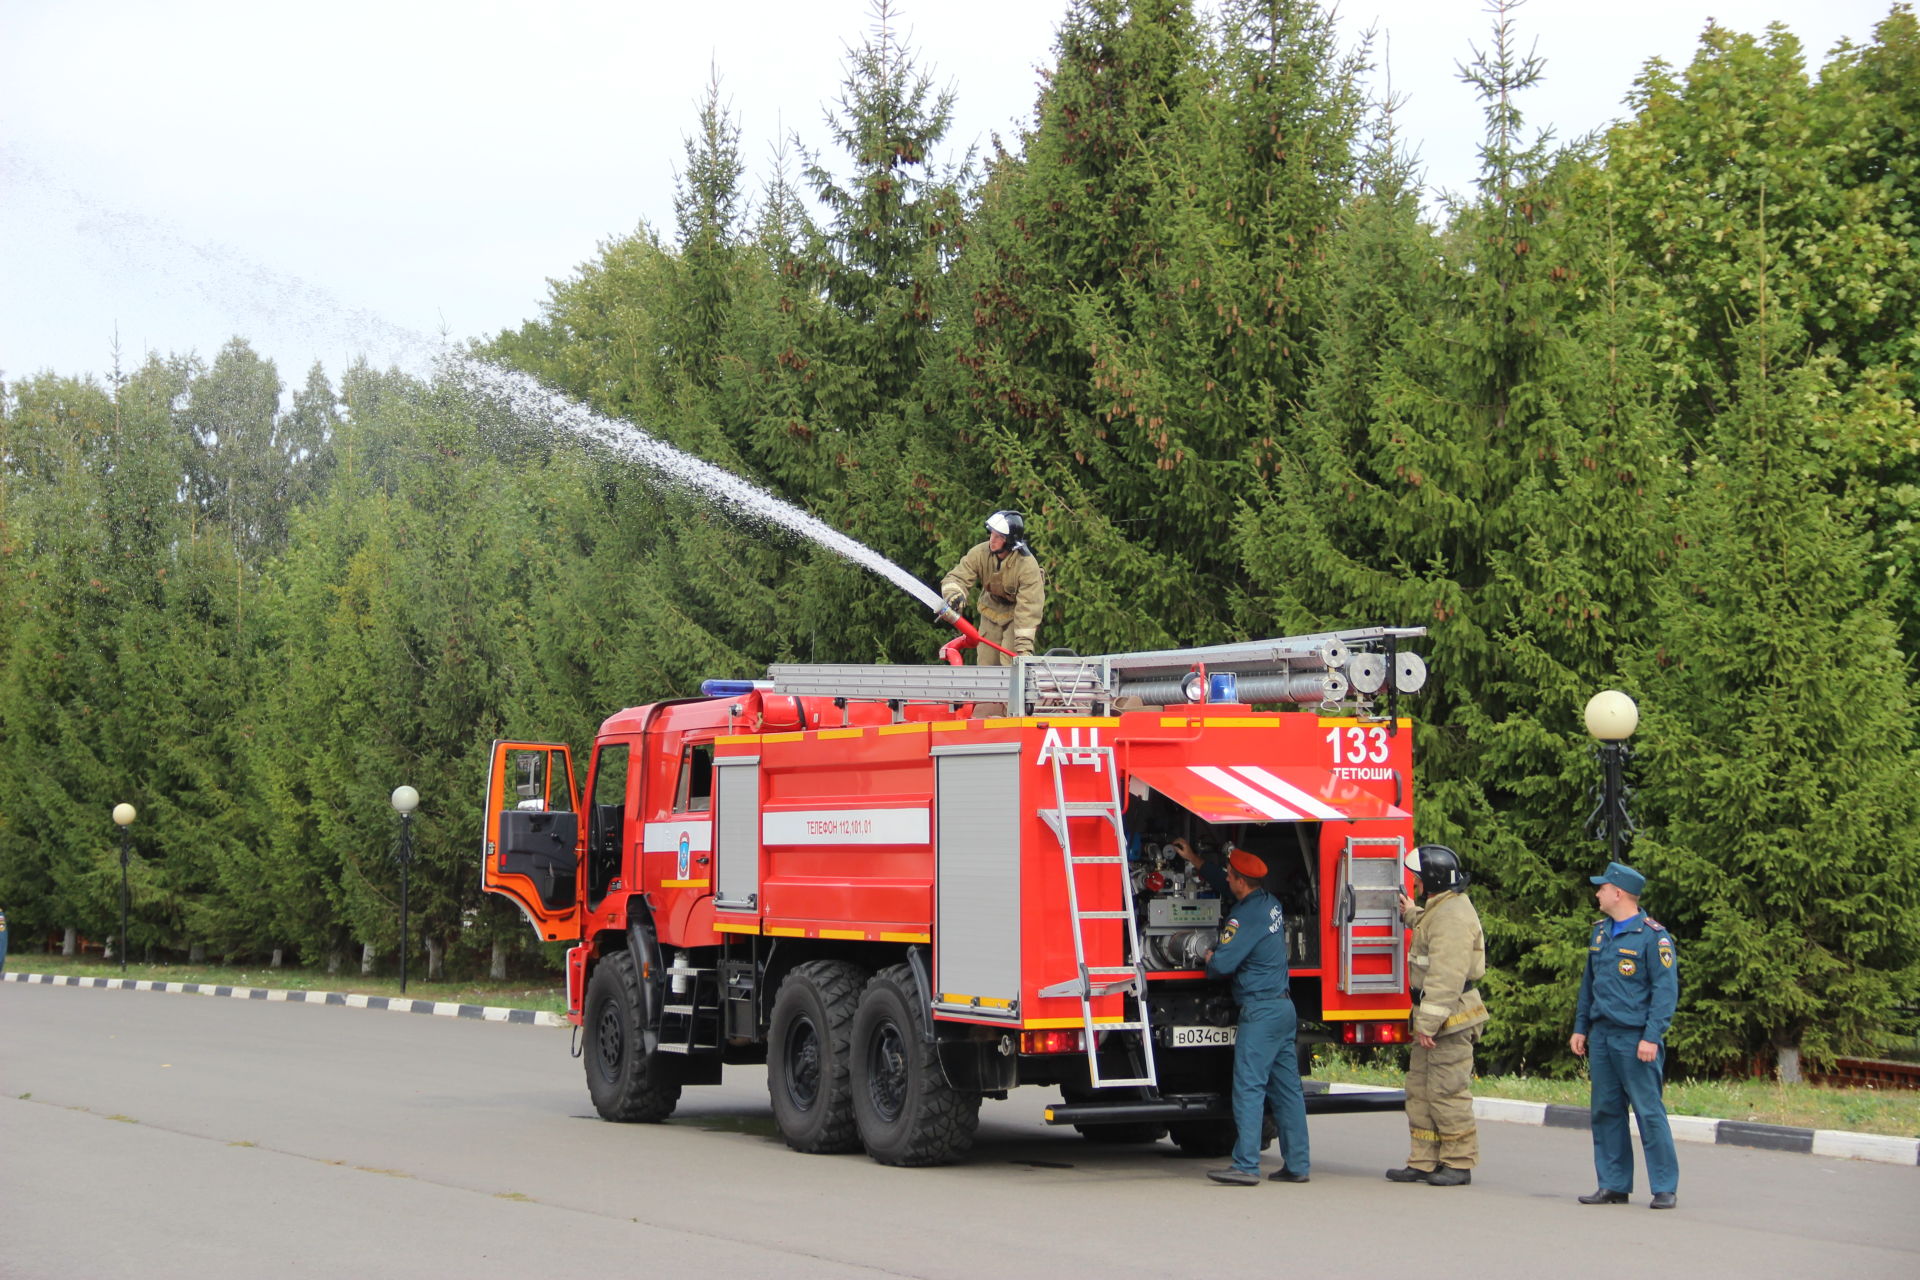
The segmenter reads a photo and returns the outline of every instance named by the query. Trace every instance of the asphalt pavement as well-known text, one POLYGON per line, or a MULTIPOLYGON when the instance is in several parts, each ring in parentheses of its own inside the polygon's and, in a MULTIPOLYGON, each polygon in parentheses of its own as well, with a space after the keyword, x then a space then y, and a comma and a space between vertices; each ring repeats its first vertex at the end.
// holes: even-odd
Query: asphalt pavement
POLYGON ((371 1009, 6 982, 0 998, 0 1277, 504 1276, 634 1273, 710 1277, 718 1267, 779 1276, 1001 1277, 1251 1275, 1306 1268, 1321 1275, 1525 1276, 1618 1263, 1674 1274, 1879 1277, 1920 1275, 1920 1168, 1726 1145, 1682 1145, 1679 1211, 1649 1213, 1643 1186, 1627 1207, 1582 1207, 1573 1198, 1593 1186, 1587 1134, 1551 1125, 1482 1123, 1483 1161, 1468 1189, 1389 1185, 1380 1175, 1405 1157, 1404 1118, 1395 1113, 1316 1116, 1312 1183, 1220 1188, 1170 1145, 1100 1147, 1040 1121, 1049 1092, 1030 1088, 987 1106, 971 1160, 929 1171, 883 1168, 862 1156, 814 1157, 788 1151, 773 1129, 762 1068, 730 1068, 724 1085, 690 1090, 667 1125, 615 1126, 594 1117, 567 1029, 371 1009))

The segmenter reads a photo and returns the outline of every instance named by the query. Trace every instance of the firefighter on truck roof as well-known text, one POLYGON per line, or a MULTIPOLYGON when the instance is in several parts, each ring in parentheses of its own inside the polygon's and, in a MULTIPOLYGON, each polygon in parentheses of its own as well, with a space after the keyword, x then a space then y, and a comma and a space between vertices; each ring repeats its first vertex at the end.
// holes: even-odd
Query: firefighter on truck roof
MULTIPOLYGON (((1032 654, 1045 600, 1045 576, 1024 539, 1024 521, 1019 512, 999 509, 986 518, 987 540, 972 547, 944 577, 940 591, 947 604, 957 612, 965 609, 968 596, 977 584, 980 589, 978 606, 980 634, 987 640, 1021 655, 1032 654)), ((977 662, 984 665, 1004 665, 1011 661, 991 647, 979 646, 977 662)))

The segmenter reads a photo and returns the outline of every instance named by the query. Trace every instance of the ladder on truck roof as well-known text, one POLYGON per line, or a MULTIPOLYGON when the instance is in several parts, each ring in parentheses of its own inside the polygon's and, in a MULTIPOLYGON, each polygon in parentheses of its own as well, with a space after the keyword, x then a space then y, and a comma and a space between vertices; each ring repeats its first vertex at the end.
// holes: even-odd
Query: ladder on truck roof
POLYGON ((1181 705, 1201 700, 1197 674, 1233 674, 1236 680, 1235 702, 1328 705, 1349 700, 1367 704, 1375 692, 1413 693, 1424 684, 1427 669, 1418 654, 1398 648, 1398 641, 1426 634, 1425 628, 1374 627, 1202 647, 1084 657, 1059 653, 1021 657, 1009 666, 961 666, 893 664, 778 664, 768 667, 769 683, 777 693, 906 703, 1003 704, 1010 714, 1110 714, 1124 698, 1146 705, 1181 705))
POLYGON ((1078 996, 1084 1044, 1093 1087, 1157 1086, 1144 962, 1136 918, 1114 752, 1111 746, 1083 746, 1054 751, 1051 762, 1056 806, 1037 811, 1061 843, 1077 976, 1039 990, 1042 997, 1078 996), (1069 802, 1065 797, 1062 756, 1070 756, 1107 774, 1109 798, 1101 802, 1069 802), (1117 909, 1091 909, 1081 906, 1078 867, 1112 868, 1119 881, 1121 906, 1117 909), (1086 925, 1109 922, 1121 925, 1124 964, 1091 966, 1087 962, 1086 925), (1102 1074, 1099 1036, 1117 1034, 1129 1052, 1131 1074, 1117 1077, 1102 1074), (1111 852, 1076 854, 1073 839, 1074 824, 1087 819, 1102 823, 1102 847, 1110 840, 1111 852), (1121 1020, 1095 1022, 1092 1001, 1112 994, 1124 996, 1121 1020))

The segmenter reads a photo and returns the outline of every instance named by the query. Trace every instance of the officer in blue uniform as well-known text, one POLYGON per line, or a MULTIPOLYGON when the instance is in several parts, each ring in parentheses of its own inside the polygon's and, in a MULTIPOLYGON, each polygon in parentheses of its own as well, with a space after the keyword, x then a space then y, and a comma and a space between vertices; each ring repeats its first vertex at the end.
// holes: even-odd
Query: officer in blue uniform
POLYGON ((1664 1041, 1677 1005, 1677 949, 1668 931, 1641 911, 1638 903, 1646 879, 1631 867, 1613 861, 1602 875, 1590 877, 1604 919, 1592 925, 1570 1049, 1589 1058, 1591 1082, 1590 1113, 1598 1187, 1593 1194, 1579 1197, 1581 1204, 1625 1204, 1633 1187, 1634 1165, 1626 1112, 1630 1104, 1638 1122, 1654 1209, 1675 1208, 1678 1172, 1676 1152, 1662 1097, 1664 1041))
POLYGON ((1267 873, 1265 862, 1244 850, 1230 849, 1224 883, 1236 900, 1216 945, 1207 955, 1206 972, 1219 977, 1230 976, 1239 1011, 1233 1073, 1233 1108, 1236 1133, 1232 1167, 1208 1172, 1209 1179, 1226 1185, 1251 1186, 1260 1182, 1259 1159, 1265 1109, 1270 1106, 1275 1116, 1284 1168, 1269 1175, 1270 1181, 1300 1183, 1310 1181, 1310 1155, 1303 1093, 1295 1053, 1297 1015, 1290 997, 1287 948, 1283 912, 1277 899, 1257 884, 1267 873))

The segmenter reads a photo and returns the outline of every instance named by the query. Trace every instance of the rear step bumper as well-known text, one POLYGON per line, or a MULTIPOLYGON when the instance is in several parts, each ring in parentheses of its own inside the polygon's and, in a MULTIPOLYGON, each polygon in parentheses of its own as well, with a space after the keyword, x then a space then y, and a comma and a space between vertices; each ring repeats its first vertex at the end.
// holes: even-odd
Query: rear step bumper
MULTIPOLYGON (((1135 1099, 1057 1103, 1045 1108, 1044 1120, 1051 1125, 1074 1125, 1153 1122, 1172 1123, 1195 1120, 1231 1118, 1231 1103, 1227 1095, 1215 1093, 1170 1095, 1152 1100, 1135 1099)), ((1310 1115, 1378 1111, 1403 1111, 1406 1107, 1404 1090, 1331 1086, 1321 1081, 1303 1081, 1306 1108, 1310 1115)))

